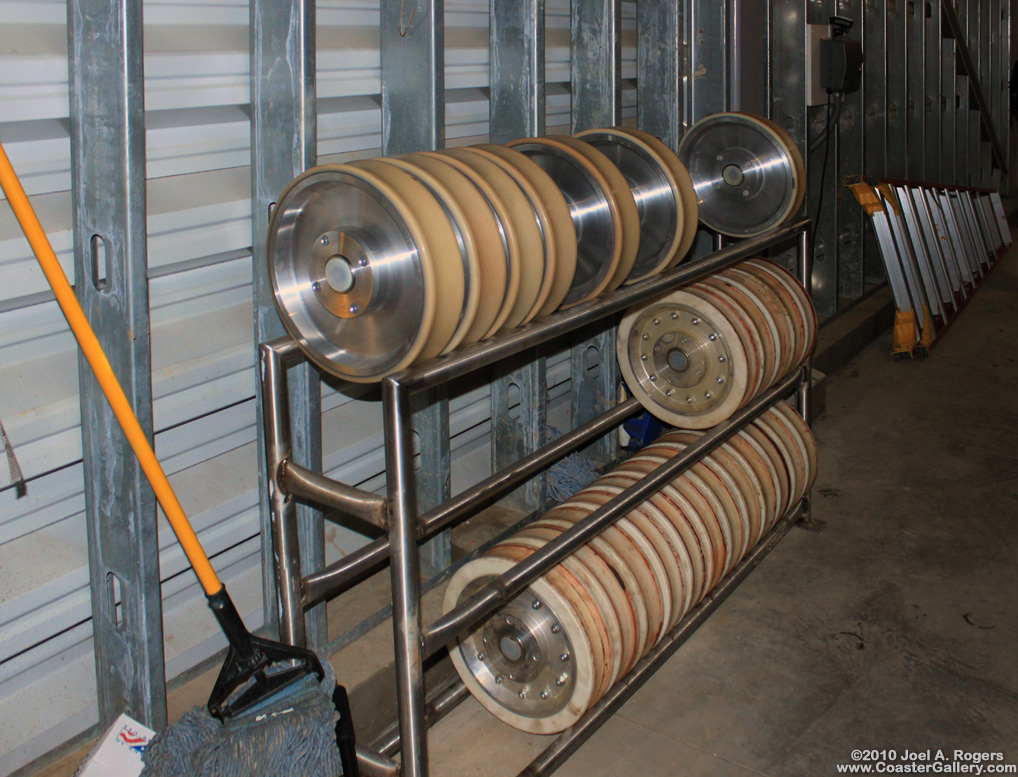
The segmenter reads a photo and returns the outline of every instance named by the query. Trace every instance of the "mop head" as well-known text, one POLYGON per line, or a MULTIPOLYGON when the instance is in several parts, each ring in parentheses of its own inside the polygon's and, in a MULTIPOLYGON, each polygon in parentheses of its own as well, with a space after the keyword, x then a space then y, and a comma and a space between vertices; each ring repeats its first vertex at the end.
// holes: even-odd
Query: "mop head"
MULTIPOLYGON (((594 482, 601 475, 595 462, 575 452, 551 466, 548 472, 548 495, 550 500, 556 503, 562 502, 594 482)), ((549 427, 549 433, 552 438, 560 437, 562 433, 553 427, 549 427)))
POLYGON ((261 708, 255 708, 223 723, 211 716, 205 707, 196 707, 155 737, 143 754, 144 768, 140 777, 335 777, 342 773, 335 728, 338 716, 331 697, 336 684, 334 671, 328 661, 322 661, 326 676, 319 682, 313 675, 277 694, 261 708))

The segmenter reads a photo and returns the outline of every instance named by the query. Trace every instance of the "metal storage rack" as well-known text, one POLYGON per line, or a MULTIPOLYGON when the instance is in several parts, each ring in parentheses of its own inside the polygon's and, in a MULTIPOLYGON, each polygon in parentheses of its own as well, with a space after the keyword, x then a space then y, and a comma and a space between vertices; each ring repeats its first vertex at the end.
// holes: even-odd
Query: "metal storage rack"
MULTIPOLYGON (((305 643, 304 612, 346 589, 386 559, 390 560, 399 719, 373 747, 358 747, 362 771, 367 775, 422 777, 428 774, 427 729, 469 694, 458 680, 425 696, 424 663, 459 634, 509 601, 535 579, 755 419, 772 404, 795 392, 798 411, 809 424, 811 368, 808 360, 718 427, 477 593, 469 601, 425 627, 421 622, 420 542, 469 517, 578 448, 605 435, 642 408, 631 398, 501 469, 479 483, 422 514, 416 506, 411 397, 537 347, 653 297, 688 284, 765 250, 794 241, 799 279, 810 291, 810 221, 806 220, 727 247, 663 275, 629 286, 483 342, 386 378, 382 383, 387 483, 385 496, 369 493, 332 480, 293 461, 287 370, 305 361, 297 343, 288 336, 260 345, 267 469, 276 578, 279 594, 282 638, 298 644, 305 643), (297 498, 335 509, 386 530, 388 534, 322 570, 306 575, 302 574, 297 498), (392 759, 399 751, 401 765, 392 759)), ((771 532, 675 629, 571 729, 558 737, 523 773, 533 775, 551 773, 656 671, 799 520, 810 521, 808 495, 779 520, 771 532)))

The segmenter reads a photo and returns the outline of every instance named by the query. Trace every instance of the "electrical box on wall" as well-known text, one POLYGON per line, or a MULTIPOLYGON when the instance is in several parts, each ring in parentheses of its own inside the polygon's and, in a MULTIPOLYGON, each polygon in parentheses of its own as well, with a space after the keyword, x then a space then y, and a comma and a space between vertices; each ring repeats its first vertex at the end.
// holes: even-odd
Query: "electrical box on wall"
POLYGON ((828 25, 807 25, 806 90, 806 100, 808 106, 817 106, 826 105, 828 98, 827 90, 822 86, 821 71, 821 41, 830 37, 830 29, 828 25))

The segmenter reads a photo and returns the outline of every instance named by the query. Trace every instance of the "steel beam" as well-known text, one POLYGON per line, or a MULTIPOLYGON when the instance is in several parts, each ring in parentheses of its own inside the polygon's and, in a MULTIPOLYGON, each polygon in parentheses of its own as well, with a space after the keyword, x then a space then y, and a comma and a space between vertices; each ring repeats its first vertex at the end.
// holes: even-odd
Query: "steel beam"
POLYGON ((730 61, 728 56, 735 51, 734 37, 731 33, 728 16, 729 3, 718 0, 690 0, 686 39, 689 43, 691 78, 687 78, 689 123, 692 124, 709 115, 729 110, 730 61))
POLYGON ((924 3, 925 47, 926 62, 924 87, 925 91, 923 110, 925 115, 925 181, 939 182, 944 180, 944 149, 941 142, 941 130, 943 109, 942 94, 942 36, 941 25, 942 19, 941 0, 928 0, 924 3))
POLYGON ((956 116, 958 105, 956 66, 954 40, 950 38, 942 38, 941 43, 941 115, 940 119, 941 147, 940 182, 953 183, 958 182, 957 163, 957 123, 956 116))
POLYGON ((489 139, 491 143, 503 144, 519 138, 538 136, 545 134, 545 0, 521 0, 509 4, 501 0, 490 0, 490 22, 489 55, 490 68, 489 139))
MULTIPOLYGON (((864 175, 864 111, 866 103, 865 88, 844 96, 841 115, 838 127, 838 152, 836 174, 832 175, 836 202, 838 227, 837 240, 838 296, 847 300, 854 300, 862 296, 864 289, 864 245, 865 213, 839 182, 849 175, 864 175)), ((836 7, 839 13, 857 21, 857 30, 851 34, 861 40, 865 37, 865 16, 861 13, 863 0, 840 0, 836 7)))
MULTIPOLYGON (((621 117, 621 0, 573 0, 571 7, 571 51, 572 107, 571 126, 574 133, 587 129, 619 125, 621 117)), ((572 425, 576 427, 598 415, 617 401, 620 379, 615 346, 616 326, 611 322, 606 326, 600 323, 596 331, 587 333, 574 343, 571 350, 571 395, 572 425)), ((591 446, 587 454, 604 466, 618 457, 619 447, 617 435, 609 434, 591 446)))
POLYGON ((804 159, 808 157, 806 145, 808 137, 805 84, 807 37, 807 0, 771 0, 771 55, 770 70, 772 74, 771 91, 771 117, 790 134, 802 153, 804 159))
MULTIPOLYGON (((153 438, 149 301, 147 275, 143 17, 141 0, 69 0, 68 27, 75 288, 79 300, 144 430, 153 438)), ((156 502, 152 491, 85 358, 79 355, 78 372, 93 632, 100 726, 106 727, 123 711, 156 730, 166 725, 166 707, 156 502)))
POLYGON ((901 180, 908 177, 909 142, 908 127, 908 63, 906 55, 908 18, 906 6, 908 0, 887 0, 886 39, 887 123, 887 176, 901 180))
MULTIPOLYGON (((863 23, 863 46, 866 58, 863 74, 862 88, 864 97, 864 156, 863 173, 868 176, 879 177, 886 175, 887 95, 887 84, 885 76, 886 38, 886 9, 883 3, 869 3, 864 0, 862 9, 863 23)), ((864 219, 864 280, 868 283, 881 282, 886 276, 871 218, 864 219)))
POLYGON ((571 68, 572 102, 571 126, 574 133, 587 129, 614 126, 621 122, 621 0, 574 0, 571 4, 571 68))
MULTIPOLYGON (((490 136, 492 142, 502 143, 516 138, 543 135, 545 131, 544 77, 544 0, 531 0, 515 3, 491 0, 490 10, 491 28, 489 47, 491 68, 490 136)), ((546 358, 533 354, 496 373, 491 385, 492 471, 496 472, 544 445, 547 435, 547 393, 546 358)), ((547 476, 542 473, 508 496, 507 503, 513 508, 529 513, 543 508, 547 501, 547 476)))
POLYGON ((638 44, 637 49, 638 83, 638 126, 659 137, 672 149, 677 149, 685 128, 684 114, 686 104, 684 84, 688 74, 688 53, 685 38, 685 3, 668 0, 641 0, 637 5, 638 44))
MULTIPOLYGON (((290 181, 316 163, 315 3, 311 0, 252 0, 250 5, 252 197, 252 241, 256 344, 280 337, 285 332, 275 307, 273 291, 265 270, 267 231, 271 208, 290 181)), ((317 646, 326 642, 326 608, 311 609, 300 619, 300 585, 284 584, 275 578, 271 537, 274 530, 268 484, 260 479, 259 488, 263 545, 264 593, 266 622, 278 621, 280 639, 291 644, 317 646), (291 601, 279 602, 278 596, 287 596, 291 601)), ((320 472, 322 464, 320 375, 308 362, 295 368, 289 378, 294 460, 309 469, 320 472)), ((324 564, 324 526, 321 512, 302 503, 296 510, 300 537, 298 570, 316 570, 324 564)), ((264 471, 264 429, 259 428, 259 471, 264 471)), ((264 416, 264 402, 258 382, 258 419, 264 416)))
POLYGON ((925 149, 926 137, 925 125, 926 121, 926 81, 925 4, 924 0, 906 0, 906 46, 904 50, 907 86, 906 121, 908 136, 908 148, 907 171, 909 180, 919 181, 930 180, 925 171, 926 153, 925 149))

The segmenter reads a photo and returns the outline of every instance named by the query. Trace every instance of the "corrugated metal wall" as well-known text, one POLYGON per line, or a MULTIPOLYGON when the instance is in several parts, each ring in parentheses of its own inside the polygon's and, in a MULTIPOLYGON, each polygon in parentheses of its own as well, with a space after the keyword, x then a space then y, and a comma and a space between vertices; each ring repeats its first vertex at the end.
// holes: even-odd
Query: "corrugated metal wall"
MULTIPOLYGON (((148 0, 144 3, 149 255, 156 451, 251 628, 262 623, 252 336, 248 4, 243 0, 148 0)), ((28 482, 28 495, 18 500, 5 465, 0 462, 0 744, 0 774, 7 774, 95 724, 97 719, 91 634, 75 344, 8 207, 0 207, 0 415, 28 482)), ((66 11, 64 0, 0 1, 0 134, 69 276, 72 262, 66 11)), ((318 3, 318 146, 320 163, 377 154, 380 144, 380 99, 377 1, 331 0, 318 3)), ((447 134, 450 144, 487 139, 488 0, 447 1, 447 134)), ((168 678, 173 678, 223 646, 195 581, 165 524, 160 535, 168 678)), ((383 469, 379 405, 352 392, 326 389, 323 403, 326 467, 347 482, 380 486, 383 469)), ((569 0, 549 0, 547 24, 548 131, 567 130, 569 120, 569 0)), ((485 387, 453 400, 453 454, 487 448, 488 392, 485 387)), ((624 78, 635 79, 635 5, 625 6, 624 78)), ((329 530, 331 557, 348 552, 365 541, 357 535, 329 530)), ((549 382, 567 391, 567 354, 549 364, 549 382)), ((488 473, 460 466, 457 473, 464 482, 488 473)), ((635 88, 625 89, 627 115, 635 115, 635 88)))

